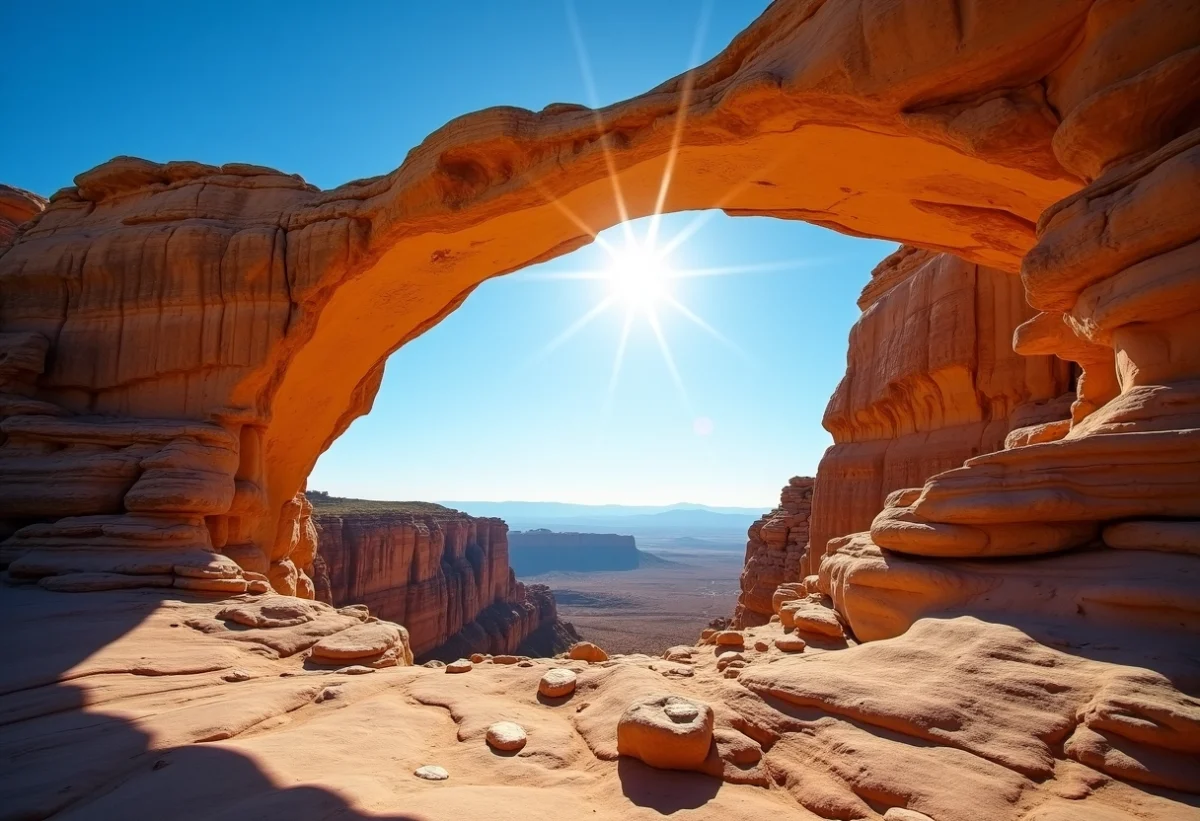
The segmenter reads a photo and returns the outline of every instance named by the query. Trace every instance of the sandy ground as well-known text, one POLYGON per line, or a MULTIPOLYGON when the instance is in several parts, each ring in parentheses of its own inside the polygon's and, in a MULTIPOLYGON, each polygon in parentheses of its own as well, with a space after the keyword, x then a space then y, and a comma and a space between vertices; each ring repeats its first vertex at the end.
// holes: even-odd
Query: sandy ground
POLYGON ((549 573, 520 579, 549 585, 556 596, 560 618, 573 624, 583 638, 598 644, 612 653, 644 653, 656 655, 672 645, 693 643, 711 620, 732 615, 738 592, 743 560, 742 553, 710 551, 658 551, 654 554, 673 562, 667 565, 643 567, 628 571, 588 573, 549 573))
POLYGON ((1155 776, 1195 785, 1196 759, 1185 752, 1200 723, 1200 704, 1142 666, 1156 659, 1144 653, 1118 665, 1091 658, 1094 637, 1065 651, 1046 646, 1018 629, 967 617, 921 620, 900 638, 857 646, 813 637, 800 653, 774 645, 784 632, 777 624, 745 631, 738 647, 704 645, 676 652, 677 661, 633 654, 598 663, 547 659, 479 664, 459 675, 437 667, 335 668, 313 664, 306 651, 319 633, 346 628, 331 607, 278 596, 238 597, 235 607, 280 619, 281 609, 310 608, 314 619, 248 629, 223 616, 231 602, 169 590, 64 594, 28 587, 0 588, 0 611, 11 663, 0 667, 0 819, 361 819, 689 819, 882 819, 889 808, 904 807, 940 821, 1198 821, 1197 796, 1146 784, 1138 759, 1153 764, 1155 776), (698 772, 664 771, 617 753, 618 724, 631 704, 663 693, 705 703, 716 713, 710 753, 698 772), (488 726, 501 720, 521 724, 529 741, 519 752, 498 753, 484 742, 488 726), (538 695, 538 679, 554 666, 575 669, 579 683, 573 695, 549 700, 538 695), (1103 732, 1124 752, 1093 767, 1063 753, 1103 732), (446 768, 448 781, 424 782, 413 771, 428 764, 446 768))

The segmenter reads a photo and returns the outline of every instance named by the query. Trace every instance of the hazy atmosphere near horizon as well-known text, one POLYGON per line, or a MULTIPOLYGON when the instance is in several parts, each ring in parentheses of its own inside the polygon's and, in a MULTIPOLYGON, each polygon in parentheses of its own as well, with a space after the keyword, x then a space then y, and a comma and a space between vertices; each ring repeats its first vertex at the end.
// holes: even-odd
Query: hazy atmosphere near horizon
MULTIPOLYGON (((357 421, 319 460, 307 486, 344 496, 374 499, 542 500, 590 504, 662 505, 678 502, 766 508, 776 504, 780 484, 794 473, 811 475, 830 440, 819 421, 844 368, 847 331, 858 314, 854 300, 873 268, 896 244, 848 237, 803 223, 761 218, 732 218, 714 210, 644 219, 603 232, 599 241, 567 256, 485 283, 454 314, 392 356, 372 412, 357 421)), ((519 105, 535 110, 558 101, 601 106, 638 94, 712 56, 760 13, 767 3, 613 2, 599 5, 553 1, 527 3, 518 17, 499 4, 477 8, 467 28, 449 4, 395 4, 373 8, 302 4, 284 17, 251 3, 121 4, 130 14, 71 13, 69 4, 28 5, 0 11, 8 36, 0 64, 12 109, 52 126, 0 132, 0 179, 45 195, 71 183, 72 175, 122 153, 159 161, 248 162, 279 168, 325 188, 391 170, 431 132, 455 116, 493 105, 519 105)))

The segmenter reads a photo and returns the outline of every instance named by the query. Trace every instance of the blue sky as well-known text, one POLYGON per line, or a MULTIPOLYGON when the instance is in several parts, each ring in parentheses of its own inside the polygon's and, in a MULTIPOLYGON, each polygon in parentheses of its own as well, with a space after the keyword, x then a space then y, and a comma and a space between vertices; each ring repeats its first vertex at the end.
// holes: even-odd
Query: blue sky
MULTIPOLYGON (((585 503, 660 504, 681 501, 771 507, 789 475, 811 474, 830 439, 819 423, 826 402, 843 371, 847 333, 858 312, 853 302, 873 267, 895 245, 846 237, 802 223, 711 214, 670 259, 672 268, 753 267, 771 269, 672 281, 672 296, 723 336, 723 342, 668 305, 659 305, 660 322, 683 388, 673 378, 651 327, 640 315, 632 324, 620 376, 609 390, 626 308, 619 303, 549 352, 547 345, 611 292, 606 281, 550 278, 548 274, 604 267, 606 254, 595 245, 537 268, 486 283, 455 314, 393 356, 371 416, 358 420, 319 462, 308 486, 350 496, 402 499, 552 500, 585 503)), ((6 46, 0 53, 0 74, 15 121, 0 130, 0 180, 48 195, 80 172, 118 154, 219 163, 237 161, 273 166, 325 187, 391 170, 430 132, 460 113, 500 104, 538 109, 552 102, 606 103, 632 96, 712 56, 765 7, 767 2, 712 2, 698 50, 695 35, 705 4, 649 0, 576 3, 575 13, 595 87, 585 84, 565 2, 391 3, 59 3, 51 1, 0 8, 6 46)), ((660 234, 667 239, 699 215, 665 216, 660 234)), ((601 235, 620 245, 619 227, 601 235)))

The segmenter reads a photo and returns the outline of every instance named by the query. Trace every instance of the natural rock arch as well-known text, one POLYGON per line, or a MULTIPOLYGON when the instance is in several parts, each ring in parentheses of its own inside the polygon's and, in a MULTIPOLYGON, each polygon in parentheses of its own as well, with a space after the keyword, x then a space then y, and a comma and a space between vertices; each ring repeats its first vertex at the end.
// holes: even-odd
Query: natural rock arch
MULTIPOLYGON (((607 225, 653 212, 709 208, 810 221, 850 233, 896 239, 1015 273, 1023 263, 1027 298, 1044 313, 1020 333, 1021 350, 1072 358, 1086 368, 1072 437, 1083 440, 1099 426, 1178 430, 1171 484, 1118 515, 1200 515, 1187 493, 1197 467, 1191 393, 1156 389, 1200 377, 1194 335, 1196 218, 1187 208, 1196 176, 1197 11, 1115 1, 913 3, 777 2, 721 54, 689 75, 600 111, 558 104, 536 113, 502 107, 459 118, 433 134, 392 174, 323 192, 269 169, 118 159, 77 177, 0 257, 0 326, 9 360, 0 465, 0 516, 16 531, 3 548, 17 576, 128 568, 104 559, 62 559, 83 546, 125 547, 164 542, 188 549, 216 546, 251 571, 268 571, 278 590, 308 592, 292 565, 311 563, 312 537, 297 493, 320 452, 371 405, 387 355, 453 310, 483 280, 568 252, 607 225), (1097 407, 1130 394, 1121 417, 1085 424, 1097 407), (673 184, 659 194, 667 167, 673 184)), ((1007 474, 1001 465, 965 474, 967 503, 956 505, 907 498, 890 546, 940 539, 955 526, 1004 542, 985 526, 995 518, 1021 526, 1019 512, 970 514, 1007 474)), ((200 562, 186 577, 234 590, 236 572, 200 562)), ((1057 522, 1065 513, 1037 508, 1062 489, 1023 496, 1034 517, 1057 522)), ((1035 532, 1060 547, 1086 528, 1035 532)), ((1093 523, 1102 515, 1085 497, 1069 515, 1093 523)), ((1074 460, 1070 444, 1038 452, 1074 460)), ((1159 470, 1165 453, 1143 460, 1145 471, 1159 470)))

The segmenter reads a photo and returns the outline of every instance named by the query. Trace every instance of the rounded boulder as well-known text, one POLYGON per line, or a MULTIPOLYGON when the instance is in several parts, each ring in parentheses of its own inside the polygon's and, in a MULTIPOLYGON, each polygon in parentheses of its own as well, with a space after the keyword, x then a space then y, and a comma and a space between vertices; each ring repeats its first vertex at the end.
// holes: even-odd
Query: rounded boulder
POLYGON ((573 644, 568 652, 568 659, 592 662, 602 662, 608 660, 608 654, 600 647, 590 642, 584 641, 573 644))
POLYGON ((705 703, 674 695, 654 695, 633 702, 619 720, 617 731, 617 745, 619 754, 639 759, 650 766, 662 769, 699 770, 708 755, 713 736, 714 716, 712 708, 705 703))
POLYGON ((539 682, 539 693, 548 698, 558 698, 567 696, 574 692, 577 682, 577 676, 574 671, 566 668, 552 668, 545 673, 539 682))
POLYGON ((496 750, 509 752, 522 749, 527 742, 527 735, 523 728, 514 722, 506 721, 500 721, 489 726, 486 735, 487 744, 496 750))

